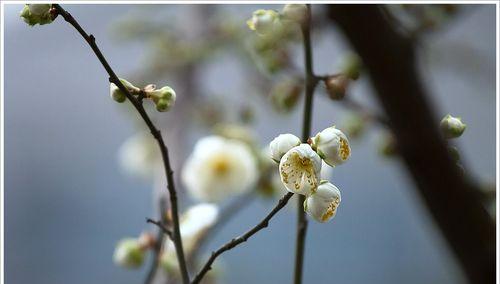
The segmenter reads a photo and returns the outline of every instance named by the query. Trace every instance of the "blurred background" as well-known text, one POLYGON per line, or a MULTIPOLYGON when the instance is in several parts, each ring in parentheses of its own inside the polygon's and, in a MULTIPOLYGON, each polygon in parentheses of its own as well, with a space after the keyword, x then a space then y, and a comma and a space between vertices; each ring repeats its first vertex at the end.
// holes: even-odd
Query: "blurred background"
MULTIPOLYGON (((117 104, 109 98, 108 76, 87 45, 73 29, 60 18, 50 25, 29 27, 18 17, 23 5, 7 4, 4 12, 5 20, 5 278, 7 283, 138 283, 145 277, 150 259, 138 270, 128 270, 114 265, 112 257, 116 242, 125 236, 135 237, 145 230, 154 232, 156 228, 146 224, 145 217, 156 217, 157 197, 165 189, 154 185, 162 184, 161 178, 133 176, 120 162, 120 148, 126 140, 146 129, 126 104, 117 104)), ((251 130, 259 147, 265 147, 277 134, 289 132, 299 135, 302 121, 302 95, 285 91, 303 70, 302 46, 292 33, 274 55, 257 51, 260 44, 245 22, 257 8, 281 9, 282 5, 64 5, 88 32, 95 36, 99 46, 118 75, 140 86, 152 83, 171 86, 177 91, 178 101, 172 112, 151 114, 162 129, 172 153, 182 210, 197 202, 185 193, 180 178, 180 170, 197 139, 220 130, 220 125, 237 124, 251 130)), ((447 245, 422 203, 400 159, 379 153, 388 131, 375 123, 364 121, 362 133, 351 133, 352 155, 349 162, 332 170, 330 178, 342 191, 342 203, 334 220, 324 225, 311 221, 307 237, 304 283, 465 283, 465 278, 447 245)), ((438 114, 460 116, 467 125, 466 134, 452 142, 459 150, 466 173, 485 186, 495 187, 495 5, 456 5, 451 13, 447 9, 429 9, 416 13, 410 8, 395 6, 387 8, 404 24, 419 33, 419 64, 422 76, 438 114)), ((294 200, 271 221, 270 227, 219 258, 219 283, 290 283, 292 278, 296 216, 294 200)), ((324 19, 324 6, 314 5, 313 41, 315 69, 318 74, 335 74, 352 52, 337 27, 324 19)), ((253 199, 210 239, 204 248, 208 252, 254 225, 270 210, 285 191, 281 189, 277 194, 253 199)), ((333 124, 348 130, 355 115, 345 104, 330 100, 320 85, 315 96, 312 133, 316 133, 333 124)), ((375 112, 380 113, 368 78, 361 71, 361 78, 350 83, 348 96, 375 112)), ((488 208, 494 216, 494 205, 488 208)))

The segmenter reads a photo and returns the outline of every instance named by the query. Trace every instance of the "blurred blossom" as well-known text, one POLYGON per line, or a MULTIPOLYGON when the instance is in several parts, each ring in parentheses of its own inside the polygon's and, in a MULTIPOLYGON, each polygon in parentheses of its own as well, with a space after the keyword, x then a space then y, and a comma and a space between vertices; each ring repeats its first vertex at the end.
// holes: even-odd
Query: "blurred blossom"
POLYGON ((299 79, 295 79, 290 78, 280 81, 273 86, 270 92, 270 99, 274 108, 279 111, 284 113, 289 112, 293 110, 297 104, 299 99, 302 92, 303 87, 299 79))
POLYGON ((132 238, 127 238, 119 241, 116 246, 115 251, 113 256, 113 260, 115 264, 126 268, 138 268, 143 264, 145 256, 145 249, 141 245, 138 239, 132 238))
POLYGON ((251 128, 244 126, 236 124, 228 123, 219 123, 214 126, 213 130, 214 134, 221 136, 228 139, 233 139, 241 141, 251 146, 253 146, 255 142, 255 136, 251 128))
POLYGON ((160 166, 161 160, 161 156, 155 139, 148 133, 139 133, 127 139, 120 148, 118 156, 121 168, 128 174, 148 180, 153 180, 156 169, 160 166))
POLYGON ((229 197, 240 194, 252 189, 258 178, 257 160, 253 153, 251 148, 245 143, 238 140, 225 138, 221 136, 209 136, 201 139, 197 142, 192 153, 188 158, 182 170, 182 180, 190 194, 196 199, 205 201, 214 202, 221 201, 229 197))

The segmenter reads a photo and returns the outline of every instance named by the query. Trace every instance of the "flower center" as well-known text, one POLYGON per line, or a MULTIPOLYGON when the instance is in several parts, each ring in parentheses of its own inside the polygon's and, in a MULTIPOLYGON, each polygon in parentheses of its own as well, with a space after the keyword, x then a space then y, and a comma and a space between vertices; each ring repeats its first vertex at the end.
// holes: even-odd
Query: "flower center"
POLYGON ((341 156, 342 160, 346 160, 349 156, 350 155, 350 151, 347 140, 343 138, 340 138, 340 158, 341 156))
POLYGON ((227 158, 225 157, 217 157, 213 162, 212 164, 212 168, 215 175, 222 176, 227 174, 230 170, 230 164, 227 158))
POLYGON ((335 200, 328 205, 327 211, 323 214, 322 219, 323 222, 326 221, 333 216, 339 204, 340 203, 339 198, 335 198, 335 200))

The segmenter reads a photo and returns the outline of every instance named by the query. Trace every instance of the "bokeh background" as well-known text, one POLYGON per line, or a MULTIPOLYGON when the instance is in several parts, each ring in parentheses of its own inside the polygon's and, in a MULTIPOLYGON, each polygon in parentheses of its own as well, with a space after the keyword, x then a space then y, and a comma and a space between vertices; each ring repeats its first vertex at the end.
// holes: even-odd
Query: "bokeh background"
MULTIPOLYGON (((72 28, 60 19, 49 25, 30 28, 18 18, 22 5, 5 5, 5 78, 5 283, 139 283, 147 270, 126 270, 113 264, 112 255, 116 241, 125 236, 136 236, 142 231, 155 229, 145 224, 145 218, 155 215, 153 183, 127 176, 117 164, 117 151, 124 141, 143 126, 108 97, 108 76, 86 44, 72 28)), ((400 160, 381 157, 377 151, 381 129, 371 125, 362 138, 353 142, 350 162, 333 170, 331 178, 342 191, 342 204, 335 219, 327 224, 310 223, 307 239, 304 281, 310 283, 465 283, 464 276, 417 194, 400 160)), ((482 183, 495 183, 495 60, 495 5, 474 5, 465 7, 463 12, 440 30, 425 37, 419 52, 420 69, 439 116, 449 113, 461 116, 468 126, 464 136, 454 142, 460 150, 466 172, 482 183)), ((205 11, 197 5, 64 5, 86 29, 95 35, 101 49, 120 76, 141 74, 146 68, 145 54, 150 50, 151 39, 129 42, 120 40, 120 19, 147 16, 151 21, 174 19, 188 34, 205 24, 197 18, 205 11)), ((289 283, 292 278, 295 232, 295 212, 290 205, 273 219, 270 227, 243 245, 220 257, 222 283, 289 283)), ((263 147, 280 132, 300 133, 301 105, 285 116, 272 111, 267 100, 248 94, 245 88, 246 79, 241 65, 248 64, 233 53, 221 52, 197 65, 198 88, 209 100, 212 93, 235 105, 249 104, 255 111, 254 131, 263 147)), ((197 139, 209 133, 205 128, 169 113, 156 117, 156 121, 176 130, 164 133, 174 150, 174 168, 179 169, 197 139)), ((341 55, 349 51, 349 47, 333 24, 313 34, 315 69, 320 74, 334 72, 341 55)), ((277 201, 256 199, 229 222, 207 245, 208 249, 216 247, 255 224, 277 201)), ((313 134, 340 121, 346 112, 345 107, 328 99, 323 93, 315 96, 313 134)), ((363 76, 352 85, 350 94, 368 107, 378 110, 368 78, 363 76)), ((240 20, 242 28, 253 10, 261 7, 280 8, 280 6, 250 5, 225 5, 216 7, 240 20)), ((292 46, 292 58, 302 67, 302 55, 300 45, 292 46)), ((182 208, 193 202, 181 192, 182 208)), ((176 82, 167 77, 159 80, 158 84, 169 82, 176 90, 176 82)), ((313 5, 313 11, 320 13, 322 6, 313 5)), ((178 181, 180 171, 174 172, 178 181)))

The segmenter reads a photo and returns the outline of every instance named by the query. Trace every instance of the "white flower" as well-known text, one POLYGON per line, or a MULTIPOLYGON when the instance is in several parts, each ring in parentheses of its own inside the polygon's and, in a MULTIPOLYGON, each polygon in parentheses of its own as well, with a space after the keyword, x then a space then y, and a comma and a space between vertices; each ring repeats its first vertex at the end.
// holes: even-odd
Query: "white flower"
POLYGON ((280 162, 279 169, 281 180, 287 189, 291 192, 306 195, 308 195, 315 191, 319 182, 322 162, 320 156, 307 144, 301 144, 293 148, 286 153, 282 158, 280 162))
POLYGON ((186 186, 190 194, 197 199, 211 202, 220 201, 230 196, 243 193, 251 189, 257 181, 258 175, 257 161, 248 145, 240 141, 232 139, 228 139, 218 136, 209 136, 199 140, 195 146, 193 152, 186 162, 182 170, 182 180, 186 186))
POLYGON ((301 143, 300 139, 294 135, 290 134, 286 133, 288 134, 281 134, 277 137, 273 139, 270 143, 271 158, 278 163, 279 163, 284 154, 294 147, 300 145, 301 143))
POLYGON ((260 9, 253 12, 252 18, 247 21, 247 24, 250 29, 256 31, 260 35, 265 35, 272 34, 275 30, 279 22, 279 15, 276 11, 272 10, 266 10, 260 9))
POLYGON ((447 139, 460 137, 462 135, 466 128, 466 124, 462 122, 460 117, 454 117, 449 114, 442 119, 442 120, 440 124, 440 127, 443 134, 447 139))
POLYGON ((333 166, 341 164, 349 158, 351 150, 346 136, 339 130, 332 126, 322 131, 312 138, 312 146, 328 165, 333 166))
MULTIPOLYGON (((197 238, 201 234, 202 234, 216 222, 218 218, 219 210, 218 206, 214 204, 208 203, 202 203, 191 207, 181 216, 180 225, 180 229, 183 239, 188 239, 197 238)), ((186 244, 186 248, 190 246, 186 244)))
MULTIPOLYGON (((219 209, 215 204, 206 203, 202 203, 191 207, 180 217, 180 229, 185 253, 189 255, 195 247, 197 243, 204 235, 207 230, 215 224, 218 219, 219 209)), ((165 241, 165 251, 161 258, 161 264, 170 273, 178 273, 178 263, 174 244, 168 237, 165 241)))
POLYGON ((126 268, 138 268, 143 264, 144 260, 145 252, 143 248, 141 247, 140 243, 137 239, 133 238, 127 238, 119 241, 115 249, 113 256, 113 260, 115 264, 126 268))
POLYGON ((296 22, 301 23, 304 21, 307 15, 307 6, 304 4, 286 4, 283 9, 282 13, 285 18, 296 22))
POLYGON ((341 197, 339 189, 334 185, 329 182, 323 181, 318 187, 315 193, 307 197, 304 203, 304 210, 312 217, 317 221, 322 223, 327 221, 334 217, 337 209, 341 201, 341 197))
POLYGON ((147 133, 139 133, 127 139, 119 149, 118 157, 120 166, 126 173, 149 180, 153 178, 156 171, 161 162, 160 153, 158 146, 152 136, 147 133))

